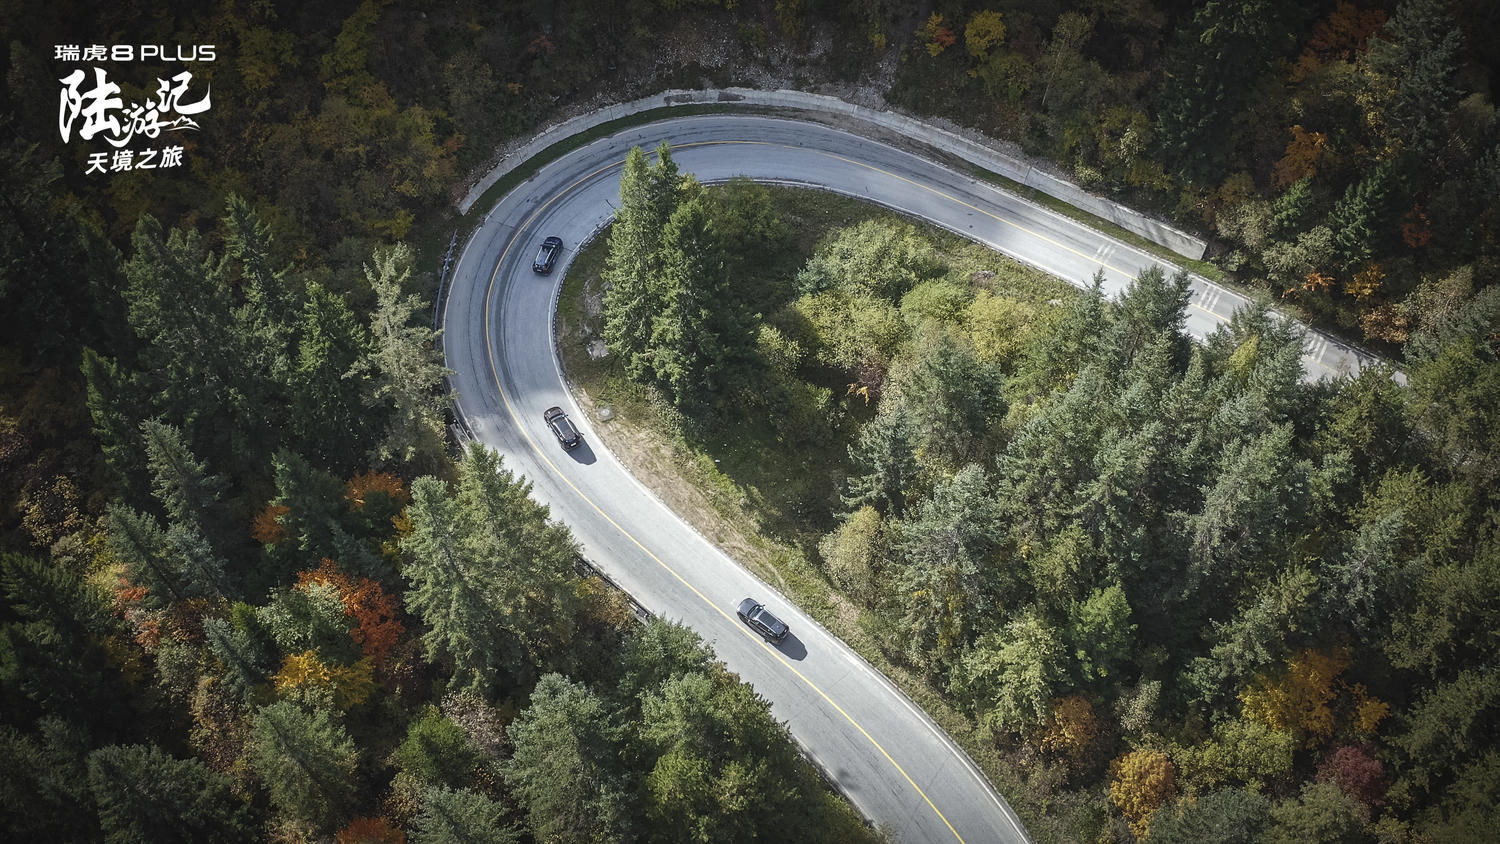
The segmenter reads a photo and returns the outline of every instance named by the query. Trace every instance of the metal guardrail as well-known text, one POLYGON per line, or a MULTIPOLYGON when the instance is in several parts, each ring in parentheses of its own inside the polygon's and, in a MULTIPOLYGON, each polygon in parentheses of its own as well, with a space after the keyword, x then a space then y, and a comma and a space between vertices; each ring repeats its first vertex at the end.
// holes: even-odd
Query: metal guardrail
POLYGON ((434 333, 438 330, 445 286, 449 272, 453 264, 453 254, 457 241, 458 230, 454 229, 451 235, 450 242, 443 260, 437 291, 434 300, 432 326, 434 333))

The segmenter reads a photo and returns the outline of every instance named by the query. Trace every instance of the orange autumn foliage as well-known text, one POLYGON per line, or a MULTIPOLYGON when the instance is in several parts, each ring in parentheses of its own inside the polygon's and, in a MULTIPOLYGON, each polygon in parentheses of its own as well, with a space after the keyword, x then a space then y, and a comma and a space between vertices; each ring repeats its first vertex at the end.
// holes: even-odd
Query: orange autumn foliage
POLYGON ((368 495, 372 493, 383 493, 393 500, 403 505, 409 501, 409 494, 402 480, 393 474, 384 472, 367 472, 352 477, 347 484, 345 499, 353 505, 355 509, 362 509, 365 505, 368 495))
POLYGON ((266 545, 275 545, 286 539, 286 531, 279 518, 288 513, 290 509, 283 505, 268 504, 266 508, 256 516, 253 522, 252 534, 256 540, 266 545))
POLYGON ((925 40, 928 54, 935 57, 941 54, 944 50, 957 42, 957 35, 953 30, 943 25, 944 16, 934 11, 923 26, 918 29, 917 34, 925 40))
POLYGON ((1316 176, 1319 166, 1327 153, 1327 134, 1319 132, 1308 132, 1300 124, 1292 126, 1289 130, 1292 136, 1285 148, 1283 157, 1275 165, 1273 181, 1278 188, 1284 188, 1306 177, 1316 176))
POLYGON ((1363 10, 1348 2, 1341 0, 1327 18, 1313 26, 1304 51, 1322 58, 1335 58, 1346 62, 1356 54, 1363 53, 1370 38, 1382 28, 1386 21, 1386 12, 1379 9, 1363 10))
POLYGON ((1386 274, 1379 264, 1370 263, 1357 272, 1352 280, 1344 285, 1344 291, 1358 299, 1367 299, 1373 296, 1379 291, 1386 274))
POLYGON ((1062 752, 1075 761, 1081 759, 1097 735, 1097 723, 1091 706, 1085 698, 1077 695, 1056 700, 1046 728, 1041 738, 1041 749, 1062 752))
POLYGON ((338 832, 335 837, 336 844, 405 844, 406 837, 403 831, 393 827, 386 819, 378 817, 360 817, 353 820, 343 829, 338 832))
POLYGON ((1332 276, 1315 271, 1307 273, 1303 284, 1288 289, 1282 294, 1282 298, 1287 298, 1294 295, 1299 295, 1304 293, 1325 291, 1332 287, 1335 280, 1332 276))
POLYGON ((333 587, 344 605, 345 613, 355 619, 356 625, 349 634, 375 666, 382 666, 392 648, 398 643, 405 628, 396 617, 399 606, 396 597, 385 592, 378 582, 363 577, 356 581, 340 569, 332 560, 324 559, 318 569, 304 571, 298 574, 298 586, 303 588, 312 584, 325 584, 333 587))
POLYGON ((1409 338, 1413 325, 1411 317, 1404 309, 1392 304, 1385 304, 1366 312, 1358 319, 1366 338, 1396 343, 1403 343, 1409 338))
POLYGON ((1408 247, 1418 248, 1428 245, 1432 238, 1431 224, 1421 204, 1415 204, 1403 219, 1402 228, 1403 241, 1408 247))

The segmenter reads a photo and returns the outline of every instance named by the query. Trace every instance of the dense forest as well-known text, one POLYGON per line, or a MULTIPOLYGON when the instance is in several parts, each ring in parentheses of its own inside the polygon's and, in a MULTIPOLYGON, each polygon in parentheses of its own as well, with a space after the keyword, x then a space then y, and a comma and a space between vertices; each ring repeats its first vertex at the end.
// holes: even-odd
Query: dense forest
POLYGON ((1067 300, 1036 301, 993 272, 956 267, 912 224, 874 220, 832 230, 802 267, 778 273, 763 256, 784 254, 789 235, 763 189, 742 183, 710 191, 681 175, 664 145, 651 161, 638 149, 626 160, 620 205, 609 238, 602 331, 620 373, 640 383, 689 444, 745 439, 744 409, 764 409, 785 467, 847 449, 836 494, 801 501, 803 530, 832 521, 828 533, 808 538, 829 582, 869 614, 885 655, 919 673, 974 719, 1025 783, 1026 797, 1051 809, 1027 822, 1041 839, 1185 841, 1440 841, 1488 839, 1496 819, 1497 614, 1499 606, 1500 367, 1490 315, 1472 303, 1408 341, 1406 387, 1384 366, 1333 382, 1304 380, 1301 329, 1258 306, 1242 311, 1200 346, 1184 334, 1187 276, 1145 271, 1117 302, 1104 298, 1099 282, 1067 300))
MULTIPOLYGON (((13 3, 0 8, 7 73, 0 118, 0 747, 3 826, 33 839, 721 840, 776 820, 841 842, 870 834, 817 782, 761 702, 682 629, 634 622, 619 596, 575 569, 571 540, 483 450, 451 451, 429 309, 453 197, 496 148, 572 106, 713 83, 866 86, 909 110, 963 121, 1052 160, 1074 178, 1215 238, 1215 260, 1236 281, 1403 362, 1406 388, 1376 369, 1346 382, 1302 384, 1291 328, 1254 310, 1199 348, 1181 337, 1181 280, 1145 275, 1120 303, 1091 294, 1045 312, 943 276, 943 261, 902 228, 851 230, 751 302, 699 284, 709 266, 752 280, 745 257, 778 230, 761 205, 718 203, 658 171, 656 218, 636 218, 637 261, 611 260, 615 283, 655 279, 662 319, 608 339, 683 425, 711 429, 738 397, 824 448, 845 446, 821 420, 847 387, 865 411, 820 554, 829 577, 862 605, 903 619, 887 648, 948 692, 1019 762, 1050 814, 1026 819, 1046 838, 1483 840, 1496 823, 1497 460, 1500 149, 1492 95, 1500 14, 1490 3, 1092 0, 898 4, 892 0, 201 3, 13 3), (214 44, 220 58, 190 68, 214 99, 177 170, 86 173, 87 146, 58 137, 59 44, 214 44), (715 350, 682 342, 684 331, 713 331, 715 350)), ((181 66, 106 64, 129 100, 181 66)))

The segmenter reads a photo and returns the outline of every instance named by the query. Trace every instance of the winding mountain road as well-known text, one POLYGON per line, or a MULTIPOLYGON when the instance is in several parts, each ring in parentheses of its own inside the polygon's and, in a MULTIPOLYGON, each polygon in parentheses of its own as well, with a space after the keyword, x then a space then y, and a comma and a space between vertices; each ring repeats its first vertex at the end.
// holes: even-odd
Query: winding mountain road
MULTIPOLYGON (((598 140, 547 165, 490 209, 457 262, 443 313, 444 347, 461 413, 475 437, 503 454, 507 466, 532 480, 533 495, 573 530, 589 559, 653 612, 691 627, 712 644, 719 658, 772 702, 773 711, 862 813, 906 842, 1027 842, 1020 821, 960 749, 880 673, 694 531, 630 475, 592 434, 592 422, 571 401, 553 344, 552 322, 560 284, 577 246, 609 221, 618 198, 620 166, 629 148, 669 141, 680 169, 708 182, 743 176, 762 181, 815 186, 869 200, 936 223, 1079 285, 1103 268, 1109 292, 1118 293, 1142 269, 1165 262, 1052 212, 901 150, 820 125, 770 117, 713 115, 669 119, 598 140), (736 620, 734 609, 747 594, 763 601, 791 626, 792 635, 779 646, 768 645, 736 620), (563 406, 585 434, 583 446, 564 452, 542 422, 544 409, 563 406), (566 248, 552 276, 535 276, 530 264, 543 237, 560 235, 566 248)), ((1207 336, 1245 301, 1234 293, 1197 279, 1187 325, 1194 336, 1207 336)), ((1312 335, 1304 361, 1311 375, 1355 371, 1368 360, 1324 337, 1312 335)))

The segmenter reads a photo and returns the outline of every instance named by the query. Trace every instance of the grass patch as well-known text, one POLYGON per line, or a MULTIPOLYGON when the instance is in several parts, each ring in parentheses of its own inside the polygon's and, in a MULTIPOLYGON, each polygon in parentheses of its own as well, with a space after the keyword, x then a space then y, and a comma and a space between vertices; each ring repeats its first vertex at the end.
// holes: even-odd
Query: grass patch
MULTIPOLYGON (((887 653, 876 636, 877 618, 834 587, 820 567, 815 544, 834 524, 832 513, 841 507, 837 492, 848 471, 847 445, 874 411, 857 398, 844 397, 843 372, 834 372, 823 386, 835 391, 830 433, 817 441, 795 442, 780 436, 764 411, 727 412, 727 420, 708 429, 685 423, 674 410, 654 402, 643 387, 627 379, 614 358, 592 359, 587 350, 602 328, 602 279, 608 239, 602 234, 580 248, 564 280, 555 329, 566 378, 598 436, 636 476, 701 533, 786 596, 892 680, 962 746, 1029 824, 1032 834, 1047 839, 1046 798, 1028 790, 1022 768, 1009 761, 967 716, 950 705, 941 691, 887 653), (601 422, 600 411, 607 406, 613 418, 601 422)), ((1049 303, 1079 294, 1072 286, 951 233, 917 223, 949 267, 946 278, 1019 299, 1045 315, 1056 310, 1049 303)), ((823 191, 769 187, 775 207, 792 232, 787 254, 774 259, 766 285, 791 291, 790 276, 801 267, 827 232, 865 220, 901 218, 888 210, 823 191)))

